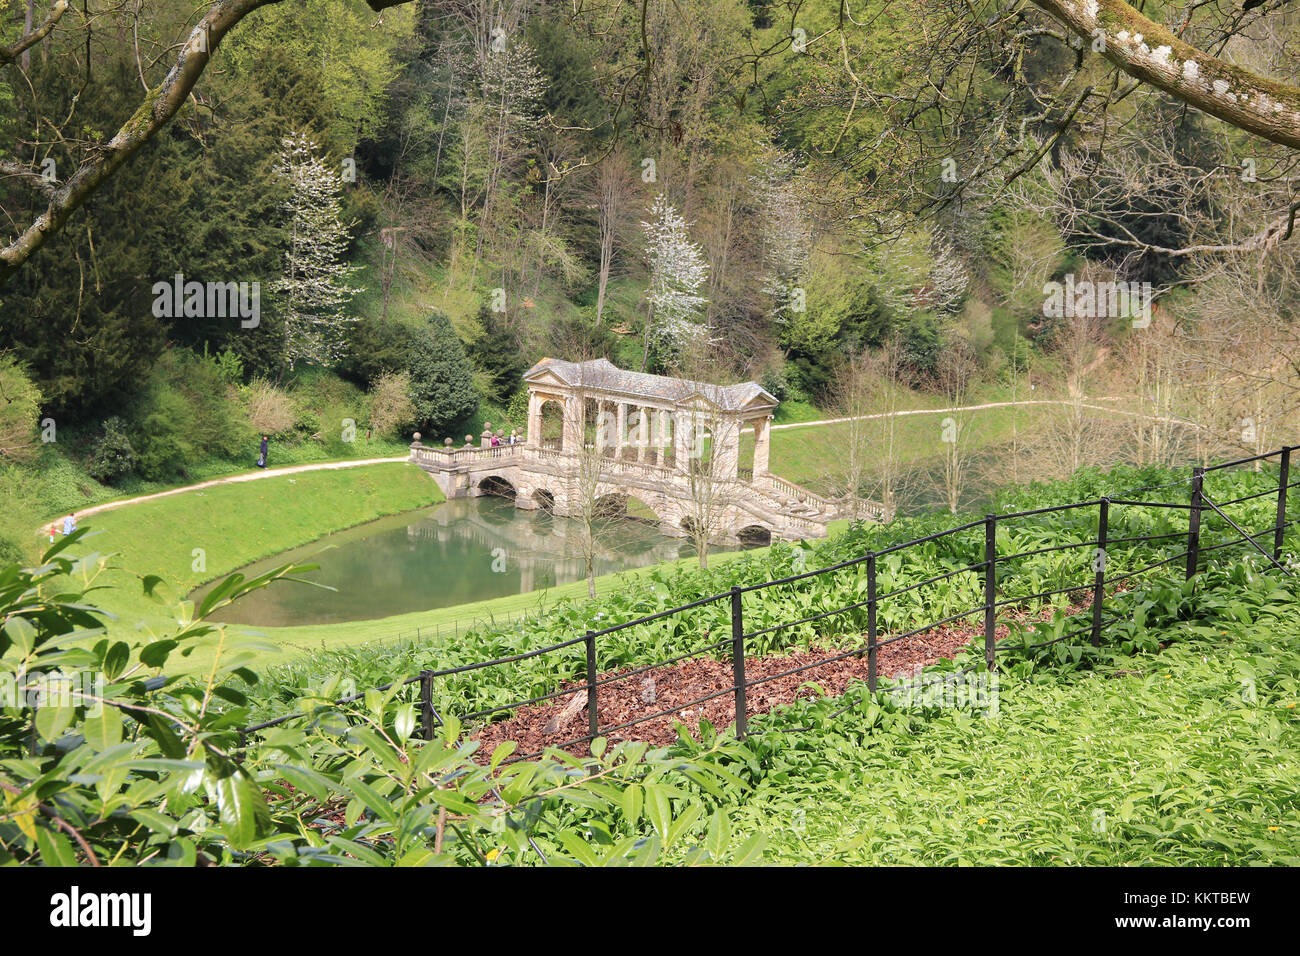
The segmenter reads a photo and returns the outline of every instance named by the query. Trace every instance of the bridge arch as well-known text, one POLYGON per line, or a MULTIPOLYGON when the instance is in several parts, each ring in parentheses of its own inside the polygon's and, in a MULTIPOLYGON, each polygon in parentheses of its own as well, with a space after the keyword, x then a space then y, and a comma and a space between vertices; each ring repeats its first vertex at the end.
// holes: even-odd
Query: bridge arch
POLYGON ((623 491, 613 491, 602 495, 596 501, 596 512, 602 517, 615 517, 638 521, 658 526, 661 522, 660 511, 644 497, 623 491))
POLYGON ((503 476, 490 474, 478 481, 477 486, 480 494, 497 496, 514 500, 517 496, 517 490, 514 484, 503 476))
POLYGON ((750 524, 739 529, 737 536, 741 545, 754 546, 761 546, 770 545, 772 541, 772 530, 760 524, 750 524))
POLYGON ((537 504, 538 509, 546 512, 550 514, 554 514, 556 504, 555 495, 551 490, 543 488, 537 488, 532 495, 532 500, 537 504))

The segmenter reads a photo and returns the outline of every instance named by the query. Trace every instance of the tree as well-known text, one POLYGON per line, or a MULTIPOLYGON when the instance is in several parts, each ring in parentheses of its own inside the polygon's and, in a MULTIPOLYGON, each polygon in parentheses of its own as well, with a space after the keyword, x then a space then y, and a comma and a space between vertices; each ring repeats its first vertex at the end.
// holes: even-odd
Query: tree
POLYGON ((320 366, 332 364, 343 356, 346 345, 346 329, 355 319, 342 311, 356 290, 345 284, 355 270, 342 261, 349 239, 341 217, 341 177, 321 160, 316 143, 304 134, 294 134, 284 139, 277 173, 289 181, 290 193, 283 206, 288 219, 289 246, 285 253, 283 276, 273 284, 273 290, 282 296, 285 331, 285 355, 290 368, 303 361, 320 366))
POLYGON ((627 208, 635 193, 635 182, 631 172, 631 159, 621 150, 616 150, 597 167, 593 191, 597 217, 599 244, 597 279, 596 323, 600 324, 604 312, 606 293, 613 266, 627 223, 627 208))
POLYGON ((937 363, 936 379, 950 409, 940 423, 940 436, 943 452, 942 486, 946 503, 951 514, 956 514, 963 503, 969 474, 971 414, 962 410, 978 367, 973 351, 965 339, 950 334, 937 363))
POLYGON ((707 300, 699 291, 709 275, 701 248, 688 236, 689 225, 668 201, 665 195, 659 194, 650 208, 651 221, 642 223, 645 240, 645 258, 650 271, 650 281, 646 296, 648 306, 642 367, 646 366, 652 345, 661 348, 667 357, 676 358, 686 346, 700 338, 705 329, 700 320, 700 313, 707 300))
POLYGON ((812 226, 798 179, 794 158, 788 153, 774 150, 766 156, 760 165, 760 174, 752 179, 762 222, 763 292, 772 297, 772 314, 779 321, 786 321, 788 311, 802 311, 803 304, 795 300, 809 266, 812 243, 812 226))
MULTIPOLYGON (((1045 23, 1024 23, 1023 9, 990 11, 950 0, 934 0, 925 29, 918 28, 914 8, 886 10, 865 29, 851 16, 822 13, 828 25, 813 49, 823 74, 797 106, 814 111, 844 104, 842 122, 817 124, 823 153, 848 157, 837 181, 859 196, 889 195, 888 180, 907 182, 905 190, 931 211, 968 190, 968 185, 935 197, 934 172, 944 158, 965 169, 964 183, 979 183, 991 169, 1014 179, 1049 156, 1087 104, 1110 106, 1123 102, 1143 82, 1265 141, 1300 148, 1300 87, 1265 77, 1207 52, 1248 33, 1263 17, 1287 15, 1285 4, 1251 6, 1248 11, 1203 4, 1183 14, 1176 32, 1152 21, 1123 0, 1033 0, 1047 16, 1045 23), (1007 71, 1002 64, 1021 64, 1042 44, 1055 44, 1060 60, 1075 63, 1065 76, 1035 82, 1022 67, 1007 71), (1076 88, 1086 50, 1095 50, 1128 78, 1122 85, 1118 75, 1076 88), (892 149, 878 150, 853 141, 868 131, 852 122, 861 102, 881 104, 882 116, 870 125, 871 139, 892 149), (998 95, 995 71, 1024 85, 1023 95, 998 95), (902 42, 882 57, 876 37, 894 26, 902 42), (951 90, 959 80, 984 94, 952 102, 951 90), (1021 123, 1015 109, 1027 104, 1032 108, 1021 123), (971 128, 988 131, 984 137, 966 135, 971 128)), ((0 284, 6 281, 57 233, 87 200, 182 110, 222 40, 251 13, 284 0, 223 0, 213 3, 180 43, 164 44, 159 66, 170 64, 163 79, 150 84, 141 58, 137 76, 123 76, 119 82, 146 86, 140 105, 110 138, 80 145, 73 173, 55 186, 43 180, 37 165, 6 159, 0 170, 45 204, 42 212, 15 216, 17 234, 0 252, 0 284)), ((688 197, 706 124, 702 102, 720 83, 742 79, 750 90, 765 58, 789 55, 788 43, 776 43, 764 52, 739 52, 722 62, 689 63, 675 45, 652 49, 650 31, 643 26, 619 94, 635 121, 687 141, 686 189, 688 197), (695 102, 680 102, 688 90, 695 102)), ((0 45, 0 68, 10 66, 67 25, 67 0, 55 0, 48 13, 16 42, 0 45)), ((641 22, 677 39, 682 12, 641 1, 641 22)), ((733 24, 691 21, 711 38, 733 24)), ((1293 203, 1281 216, 1288 237, 1300 204, 1293 203)), ((382 11, 410 0, 366 0, 372 10, 382 11)), ((88 43, 101 18, 89 15, 81 27, 88 43)), ((140 5, 117 4, 118 17, 139 17, 140 5)))
POLYGON ((521 352, 520 345, 516 337, 505 325, 500 314, 483 306, 477 314, 483 332, 469 344, 468 353, 485 379, 484 397, 490 401, 500 405, 506 404, 519 388, 528 365, 521 352))
POLYGON ((416 421, 423 433, 431 435, 446 434, 477 412, 479 399, 474 387, 473 367, 460 340, 446 315, 435 310, 427 323, 413 334, 407 364, 411 379, 411 396, 416 421))

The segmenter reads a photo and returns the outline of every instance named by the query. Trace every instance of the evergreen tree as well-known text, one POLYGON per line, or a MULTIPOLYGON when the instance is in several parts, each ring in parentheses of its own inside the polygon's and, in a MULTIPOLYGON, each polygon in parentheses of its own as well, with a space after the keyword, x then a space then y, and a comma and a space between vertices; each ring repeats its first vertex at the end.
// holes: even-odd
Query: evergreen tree
POLYGON ((483 307, 478 317, 484 333, 470 345, 469 353, 476 366, 486 379, 485 397, 498 404, 505 404, 519 388, 522 374, 527 370, 528 364, 521 353, 517 339, 506 327, 500 314, 483 307))
POLYGON ((325 164, 314 141, 304 134, 293 134, 284 140, 277 171, 290 185, 290 194, 283 206, 288 218, 289 245, 285 255, 283 276, 272 287, 282 298, 286 358, 290 369, 300 362, 328 366, 343 356, 346 346, 348 326, 355 320, 343 310, 357 290, 346 285, 354 270, 342 260, 349 240, 341 215, 341 176, 325 164))
POLYGON ((479 399, 474 386, 473 367, 460 340, 446 315, 434 311, 427 325, 414 332, 407 366, 411 376, 411 396, 417 422, 424 434, 441 438, 454 427, 460 425, 477 411, 479 399))

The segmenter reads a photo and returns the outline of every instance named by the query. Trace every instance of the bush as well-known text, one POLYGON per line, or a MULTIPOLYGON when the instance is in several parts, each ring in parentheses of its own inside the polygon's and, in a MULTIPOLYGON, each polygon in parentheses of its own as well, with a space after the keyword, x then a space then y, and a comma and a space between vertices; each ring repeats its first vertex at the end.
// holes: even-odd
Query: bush
POLYGON ((297 420, 297 414, 291 396, 264 379, 258 378, 241 390, 248 421, 258 435, 278 436, 290 432, 297 420))
POLYGON ((39 447, 37 436, 37 422, 39 415, 40 393, 23 368, 10 356, 0 354, 0 406, 0 457, 14 461, 27 461, 34 457, 39 447))
POLYGON ((93 446, 87 466, 88 473, 97 480, 105 483, 112 484, 131 473, 136 465, 136 454, 129 437, 126 422, 117 415, 106 420, 103 427, 103 433, 93 446))
POLYGON ((395 373, 385 372, 380 374, 372 388, 369 423, 375 435, 396 435, 402 427, 413 421, 415 413, 414 406, 410 398, 411 376, 405 372, 395 373))
POLYGON ((23 549, 18 540, 7 533, 0 533, 0 569, 13 565, 22 565, 26 563, 27 559, 23 549))

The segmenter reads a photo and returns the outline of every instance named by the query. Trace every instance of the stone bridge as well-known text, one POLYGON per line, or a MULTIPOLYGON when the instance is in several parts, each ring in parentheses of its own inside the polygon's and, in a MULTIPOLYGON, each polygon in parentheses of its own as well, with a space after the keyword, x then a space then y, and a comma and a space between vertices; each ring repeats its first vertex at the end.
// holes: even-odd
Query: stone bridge
MULTIPOLYGON (((545 359, 523 376, 530 390, 527 438, 517 443, 491 446, 491 432, 484 432, 479 445, 428 447, 416 436, 409 459, 433 475, 449 499, 491 493, 512 496, 517 508, 542 508, 564 517, 596 510, 603 515, 627 515, 632 498, 642 503, 635 513, 646 519, 652 513, 661 533, 677 537, 691 536, 693 522, 708 528, 711 540, 727 544, 825 537, 829 523, 840 516, 836 503, 768 472, 770 423, 777 400, 755 383, 719 386, 620 370, 604 359, 581 363, 545 359), (740 435, 748 427, 754 430, 752 466, 740 468, 740 435), (558 421, 547 421, 548 405, 558 411, 558 421)), ((868 507, 867 513, 879 518, 881 509, 868 507)))

